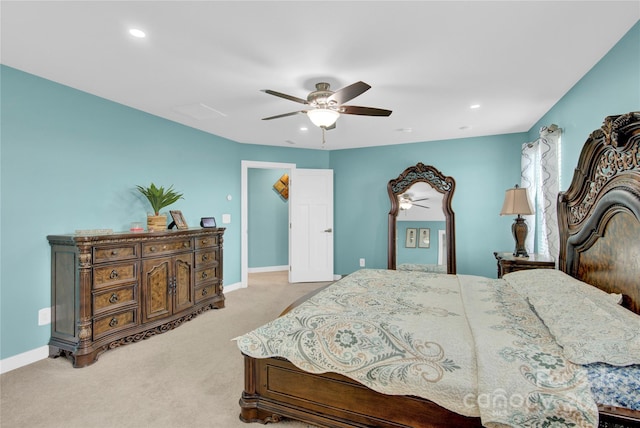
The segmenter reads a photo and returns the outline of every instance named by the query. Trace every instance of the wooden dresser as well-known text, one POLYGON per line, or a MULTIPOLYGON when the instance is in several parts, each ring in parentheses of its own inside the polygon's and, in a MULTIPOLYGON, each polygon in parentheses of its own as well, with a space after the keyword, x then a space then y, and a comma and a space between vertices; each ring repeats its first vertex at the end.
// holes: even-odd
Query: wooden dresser
POLYGON ((193 228, 184 230, 170 230, 158 232, 95 234, 91 235, 51 235, 47 237, 51 247, 52 322, 49 357, 66 356, 72 359, 74 367, 83 367, 94 363, 101 352, 166 332, 177 327, 208 309, 224 307, 223 278, 223 228, 193 228))

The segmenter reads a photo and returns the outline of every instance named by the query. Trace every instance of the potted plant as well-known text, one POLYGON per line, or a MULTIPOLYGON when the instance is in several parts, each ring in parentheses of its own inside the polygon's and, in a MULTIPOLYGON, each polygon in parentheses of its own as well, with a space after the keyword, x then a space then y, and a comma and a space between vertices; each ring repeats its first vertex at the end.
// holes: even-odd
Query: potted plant
POLYGON ((159 214, 161 209, 170 205, 183 198, 183 194, 178 192, 173 189, 173 185, 166 189, 162 186, 158 187, 152 182, 149 186, 145 187, 138 185, 136 187, 148 200, 153 210, 154 215, 148 215, 147 220, 147 227, 149 231, 160 230, 166 229, 167 223, 167 216, 159 214))

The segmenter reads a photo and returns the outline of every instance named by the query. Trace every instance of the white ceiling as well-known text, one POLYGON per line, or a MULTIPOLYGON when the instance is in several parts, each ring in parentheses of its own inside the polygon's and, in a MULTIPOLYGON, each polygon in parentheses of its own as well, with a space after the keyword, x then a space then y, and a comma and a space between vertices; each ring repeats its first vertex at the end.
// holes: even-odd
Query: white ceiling
POLYGON ((598 62, 640 18, 640 1, 193 1, 1 1, 1 63, 236 142, 289 147, 337 149, 427 141, 528 131, 566 92, 598 62), (305 99, 318 81, 328 81, 335 90, 361 80, 373 87, 347 104, 394 110, 390 117, 341 116, 336 129, 326 132, 326 146, 322 146, 322 133, 303 114, 264 122, 263 117, 300 110, 303 105, 260 92, 266 88, 305 99), (127 32, 133 26, 147 33, 146 39, 134 39, 127 32), (469 109, 471 104, 481 104, 480 109, 469 109))

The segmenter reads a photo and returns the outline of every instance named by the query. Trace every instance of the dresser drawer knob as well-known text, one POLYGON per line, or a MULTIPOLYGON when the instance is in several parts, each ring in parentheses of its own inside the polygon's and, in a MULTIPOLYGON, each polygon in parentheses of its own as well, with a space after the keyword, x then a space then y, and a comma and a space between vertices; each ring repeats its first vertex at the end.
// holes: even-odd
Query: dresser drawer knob
POLYGON ((152 246, 149 248, 150 252, 155 252, 156 250, 155 246, 152 246))
POLYGON ((202 245, 206 245, 210 242, 206 239, 203 239, 201 242, 202 245))
POLYGON ((113 304, 114 303, 118 302, 119 298, 118 294, 116 293, 114 293, 110 296, 109 301, 109 302, 113 304))
POLYGON ((184 248, 188 248, 189 247, 189 243, 188 242, 184 242, 183 245, 184 248))
POLYGON ((109 278, 112 279, 116 279, 118 278, 118 274, 117 270, 113 269, 115 270, 112 270, 110 275, 109 278))
POLYGON ((206 272, 202 272, 201 278, 204 279, 208 278, 206 277, 208 276, 206 272))
POLYGON ((209 257, 208 256, 207 254, 203 254, 202 257, 202 261, 207 261, 209 257))
POLYGON ((118 322, 117 317, 116 319, 115 317, 110 320, 109 325, 110 327, 114 327, 117 326, 118 322))
POLYGON ((118 253, 118 251, 116 250, 112 250, 111 254, 112 256, 116 256, 118 253))
POLYGON ((208 290, 207 288, 203 288, 201 294, 203 296, 207 295, 208 294, 208 290))

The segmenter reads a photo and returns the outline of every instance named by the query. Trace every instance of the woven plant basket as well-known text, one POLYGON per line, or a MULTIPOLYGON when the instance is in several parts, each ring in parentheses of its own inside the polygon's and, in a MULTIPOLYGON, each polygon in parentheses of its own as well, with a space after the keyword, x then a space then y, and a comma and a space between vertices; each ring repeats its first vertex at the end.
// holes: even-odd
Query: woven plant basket
POLYGON ((158 231, 163 231, 167 229, 167 215, 147 215, 147 228, 149 232, 158 231))

